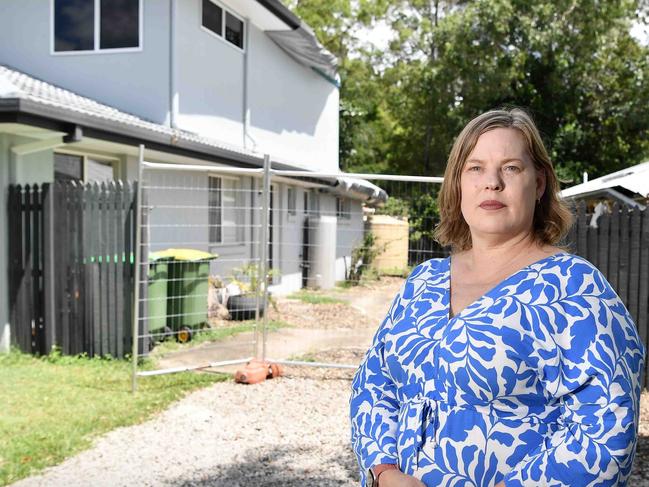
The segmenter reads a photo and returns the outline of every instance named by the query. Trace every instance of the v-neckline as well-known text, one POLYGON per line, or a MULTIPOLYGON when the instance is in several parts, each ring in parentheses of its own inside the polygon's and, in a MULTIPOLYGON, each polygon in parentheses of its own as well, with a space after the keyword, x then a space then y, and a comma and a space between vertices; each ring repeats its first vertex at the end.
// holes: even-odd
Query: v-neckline
POLYGON ((506 283, 519 274, 529 269, 546 261, 562 255, 568 255, 569 253, 565 251, 560 251, 533 262, 517 270, 499 282, 493 287, 470 303, 464 307, 457 313, 450 317, 451 309, 451 254, 446 258, 447 270, 447 276, 445 289, 447 300, 447 310, 446 317, 449 322, 462 315, 467 310, 474 307, 483 300, 488 297, 506 283))

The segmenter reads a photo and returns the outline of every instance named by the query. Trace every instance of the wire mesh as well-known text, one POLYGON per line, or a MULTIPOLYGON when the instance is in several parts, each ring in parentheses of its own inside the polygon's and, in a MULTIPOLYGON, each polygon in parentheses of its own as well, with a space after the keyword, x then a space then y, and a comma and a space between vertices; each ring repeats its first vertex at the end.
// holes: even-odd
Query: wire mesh
POLYGON ((209 363, 237 363, 251 356, 273 359, 284 364, 356 368, 355 355, 331 357, 330 350, 352 347, 364 351, 400 285, 413 266, 428 259, 448 255, 432 238, 437 216, 436 200, 440 178, 344 174, 345 185, 336 174, 277 171, 242 170, 195 166, 188 168, 147 163, 142 177, 139 322, 140 356, 159 353, 166 354, 169 370, 175 370, 173 356, 181 354, 187 368, 188 345, 175 346, 174 342, 203 343, 193 360, 204 361, 211 346, 215 354, 207 356, 209 363))

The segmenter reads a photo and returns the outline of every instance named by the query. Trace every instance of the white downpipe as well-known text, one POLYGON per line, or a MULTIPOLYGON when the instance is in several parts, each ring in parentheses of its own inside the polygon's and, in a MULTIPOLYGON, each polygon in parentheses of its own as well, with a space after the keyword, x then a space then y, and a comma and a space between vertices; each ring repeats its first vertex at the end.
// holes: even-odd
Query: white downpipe
POLYGON ((243 79, 242 113, 243 135, 243 145, 244 149, 248 148, 248 138, 253 142, 253 149, 255 144, 253 139, 249 137, 250 117, 250 111, 248 94, 249 90, 248 82, 249 80, 249 63, 250 41, 249 43, 250 36, 249 34, 251 22, 247 17, 244 23, 245 27, 244 36, 244 46, 243 79))
POLYGON ((170 78, 169 83, 170 91, 169 95, 170 111, 170 128, 177 129, 177 120, 179 108, 179 102, 177 90, 176 67, 176 0, 170 0, 170 21, 169 70, 170 70, 169 74, 170 78))

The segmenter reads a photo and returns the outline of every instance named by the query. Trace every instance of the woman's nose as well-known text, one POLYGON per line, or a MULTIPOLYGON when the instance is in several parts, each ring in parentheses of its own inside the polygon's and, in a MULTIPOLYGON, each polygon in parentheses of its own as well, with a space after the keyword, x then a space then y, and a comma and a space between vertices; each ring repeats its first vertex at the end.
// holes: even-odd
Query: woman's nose
POLYGON ((495 171, 486 171, 485 176, 484 185, 486 189, 497 190, 501 190, 503 187, 503 183, 499 172, 495 171))

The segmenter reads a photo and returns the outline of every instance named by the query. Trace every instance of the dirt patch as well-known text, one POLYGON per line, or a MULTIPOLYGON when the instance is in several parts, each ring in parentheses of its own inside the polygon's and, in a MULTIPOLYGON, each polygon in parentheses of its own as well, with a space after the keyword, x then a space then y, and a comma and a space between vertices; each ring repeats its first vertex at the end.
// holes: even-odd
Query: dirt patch
MULTIPOLYGON (((291 326, 267 332, 266 356, 278 360, 284 360, 307 355, 317 361, 353 364, 360 364, 360 358, 355 355, 347 357, 347 350, 356 349, 356 354, 365 352, 371 343, 371 339, 387 312, 404 279, 396 277, 383 277, 379 280, 348 288, 338 288, 311 293, 317 296, 326 296, 346 301, 342 303, 313 304, 286 297, 276 297, 277 310, 269 305, 268 320, 287 323, 291 326)), ((254 333, 245 332, 216 342, 202 344, 167 353, 158 360, 160 368, 167 368, 197 365, 244 358, 254 355, 254 333)), ((214 328, 232 327, 236 322, 213 318, 210 325, 214 328)), ((337 376, 332 372, 318 372, 319 376, 337 376)), ((224 371, 232 372, 234 367, 226 367, 224 371)))

